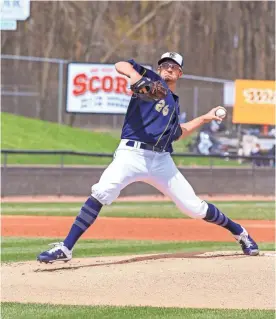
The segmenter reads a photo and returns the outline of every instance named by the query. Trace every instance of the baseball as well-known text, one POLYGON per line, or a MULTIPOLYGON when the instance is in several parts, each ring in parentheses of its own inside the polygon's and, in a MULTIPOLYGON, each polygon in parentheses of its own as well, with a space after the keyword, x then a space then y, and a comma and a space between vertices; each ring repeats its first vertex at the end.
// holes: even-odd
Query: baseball
POLYGON ((221 109, 216 110, 215 115, 221 118, 224 118, 226 116, 226 112, 223 108, 219 108, 221 109))

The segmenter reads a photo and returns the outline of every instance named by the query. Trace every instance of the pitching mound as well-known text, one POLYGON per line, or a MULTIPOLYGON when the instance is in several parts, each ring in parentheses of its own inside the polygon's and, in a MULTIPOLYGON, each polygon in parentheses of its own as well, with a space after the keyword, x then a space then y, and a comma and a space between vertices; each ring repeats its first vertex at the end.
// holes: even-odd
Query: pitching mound
POLYGON ((33 262, 8 263, 2 265, 2 301, 82 305, 125 305, 148 306, 179 307, 226 308, 275 309, 275 302, 274 253, 267 252, 255 257, 244 256, 237 252, 218 252, 216 253, 196 253, 160 254, 145 256, 103 257, 80 259, 74 259, 68 263, 61 262, 50 265, 46 265, 33 262))

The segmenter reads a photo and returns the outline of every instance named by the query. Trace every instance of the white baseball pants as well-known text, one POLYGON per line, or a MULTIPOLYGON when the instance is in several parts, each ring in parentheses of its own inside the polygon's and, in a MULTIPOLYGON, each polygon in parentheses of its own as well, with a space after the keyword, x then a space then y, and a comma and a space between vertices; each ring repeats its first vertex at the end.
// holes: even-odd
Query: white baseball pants
POLYGON ((177 168, 169 152, 160 153, 138 148, 140 142, 135 142, 135 147, 125 146, 128 140, 122 139, 114 155, 114 158, 110 165, 104 171, 98 183, 92 186, 92 196, 104 205, 109 205, 118 197, 122 189, 134 182, 141 181, 151 185, 170 198, 182 212, 193 218, 201 219, 205 217, 208 207, 206 202, 197 197, 193 189, 189 183, 177 168))

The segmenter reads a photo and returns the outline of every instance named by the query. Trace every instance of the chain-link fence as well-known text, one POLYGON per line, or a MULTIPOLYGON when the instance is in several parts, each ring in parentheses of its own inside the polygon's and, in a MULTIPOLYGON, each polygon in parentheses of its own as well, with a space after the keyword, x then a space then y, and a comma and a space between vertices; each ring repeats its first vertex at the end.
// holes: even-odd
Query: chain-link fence
MULTIPOLYGON (((96 114, 73 114, 67 113, 65 104, 67 74, 67 65, 68 61, 59 59, 54 59, 5 55, 1 55, 1 59, 2 73, 1 71, 2 85, 1 95, 2 103, 2 111, 30 117, 39 118, 45 120, 82 127, 93 128, 120 129, 123 123, 124 115, 96 114)), ((186 120, 190 120, 217 105, 223 105, 223 85, 228 80, 209 78, 187 75, 183 75, 177 86, 177 93, 180 97, 181 111, 186 113, 186 120)), ((229 123, 231 123, 231 109, 228 118, 229 123)))
POLYGON ((64 77, 66 70, 66 61, 62 60, 30 57, 22 57, 6 55, 1 55, 2 75, 2 89, 1 93, 2 103, 2 111, 30 117, 40 118, 46 120, 56 122, 63 123, 65 83, 66 79, 64 77))

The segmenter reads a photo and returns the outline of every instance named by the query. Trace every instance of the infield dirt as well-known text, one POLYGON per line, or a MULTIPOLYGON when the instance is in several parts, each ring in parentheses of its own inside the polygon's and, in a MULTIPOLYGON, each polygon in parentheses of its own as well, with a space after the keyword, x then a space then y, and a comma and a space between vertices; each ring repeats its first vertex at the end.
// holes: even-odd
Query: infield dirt
MULTIPOLYGON (((226 230, 213 224, 199 220, 189 219, 134 218, 123 218, 99 217, 92 227, 81 237, 85 239, 125 239, 148 240, 176 240, 207 241, 235 241, 232 235, 226 230)), ((2 236, 9 236, 32 237, 46 237, 65 238, 75 218, 76 217, 43 216, 2 216, 2 236)), ((275 236, 275 221, 253 220, 240 220, 239 222, 243 225, 258 242, 274 242, 275 236)))

